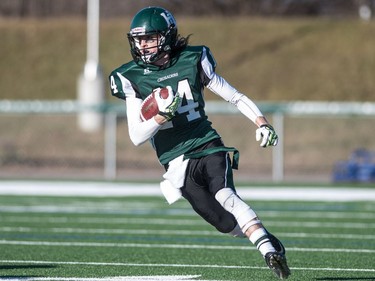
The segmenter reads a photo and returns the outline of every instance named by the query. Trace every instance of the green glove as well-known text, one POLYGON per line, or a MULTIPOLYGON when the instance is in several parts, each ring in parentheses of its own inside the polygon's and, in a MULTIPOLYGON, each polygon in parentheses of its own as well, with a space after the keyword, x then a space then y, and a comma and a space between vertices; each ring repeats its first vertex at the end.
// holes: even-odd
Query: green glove
POLYGON ((158 114, 164 117, 169 121, 170 120, 174 117, 176 112, 182 101, 182 99, 178 93, 175 94, 177 95, 173 95, 173 91, 170 86, 167 86, 168 92, 168 97, 166 98, 161 98, 159 94, 160 90, 158 88, 156 94, 155 92, 155 97, 158 104, 159 111, 158 114))

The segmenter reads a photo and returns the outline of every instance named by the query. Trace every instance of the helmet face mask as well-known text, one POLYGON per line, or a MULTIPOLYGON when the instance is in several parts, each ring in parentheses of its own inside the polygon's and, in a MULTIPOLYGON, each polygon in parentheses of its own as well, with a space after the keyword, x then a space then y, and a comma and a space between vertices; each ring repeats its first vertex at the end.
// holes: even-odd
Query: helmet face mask
POLYGON ((160 44, 160 36, 157 34, 153 34, 151 35, 150 35, 133 36, 131 40, 133 41, 134 46, 134 50, 137 54, 138 57, 142 59, 145 63, 150 63, 156 59, 159 53, 162 54, 159 51, 161 45, 160 44), (142 46, 142 42, 147 42, 147 48, 146 46, 142 46))
POLYGON ((154 63, 172 51, 177 41, 177 24, 172 14, 163 8, 155 7, 148 7, 138 12, 133 19, 131 25, 129 34, 127 34, 133 58, 137 63, 141 60, 146 64, 154 63), (151 38, 153 35, 157 36, 157 48, 156 52, 149 52, 148 48, 143 50, 140 44, 140 39, 147 37, 151 38))

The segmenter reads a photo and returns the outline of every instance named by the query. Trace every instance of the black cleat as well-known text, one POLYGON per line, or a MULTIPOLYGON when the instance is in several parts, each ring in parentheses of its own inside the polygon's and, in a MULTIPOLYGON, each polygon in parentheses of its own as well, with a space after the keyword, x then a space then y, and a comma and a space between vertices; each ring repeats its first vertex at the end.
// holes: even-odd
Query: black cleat
POLYGON ((278 278, 283 279, 287 279, 291 273, 289 267, 288 267, 286 258, 285 253, 285 248, 281 242, 280 240, 279 240, 273 235, 267 231, 270 241, 274 248, 275 248, 276 252, 270 252, 265 255, 265 260, 268 266, 274 273, 278 278))
POLYGON ((274 273, 278 278, 283 279, 287 279, 291 273, 290 272, 285 255, 282 254, 277 252, 270 252, 266 254, 265 259, 266 262, 268 266, 274 273))

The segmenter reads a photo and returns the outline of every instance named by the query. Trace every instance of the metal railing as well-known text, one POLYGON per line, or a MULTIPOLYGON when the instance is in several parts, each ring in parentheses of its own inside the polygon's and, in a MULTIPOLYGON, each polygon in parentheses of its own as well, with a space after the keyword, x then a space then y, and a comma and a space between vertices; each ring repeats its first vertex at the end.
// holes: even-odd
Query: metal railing
MULTIPOLYGON (((117 145, 116 141, 117 127, 117 121, 119 116, 126 116, 125 107, 125 103, 107 103, 96 106, 85 106, 74 100, 47 101, 43 100, 24 100, 20 101, 8 100, 0 100, 0 114, 10 115, 15 114, 78 114, 84 112, 98 112, 103 114, 104 122, 105 141, 104 148, 104 177, 109 180, 116 179, 116 155, 117 145)), ((278 146, 273 149, 272 162, 272 181, 279 182, 284 180, 284 116, 288 115, 311 116, 358 116, 375 117, 375 103, 369 102, 317 102, 295 101, 293 102, 259 102, 258 105, 263 113, 272 117, 273 124, 280 137, 280 142, 278 146)), ((222 101, 208 101, 206 104, 206 112, 209 114, 241 114, 238 110, 230 104, 222 101)))

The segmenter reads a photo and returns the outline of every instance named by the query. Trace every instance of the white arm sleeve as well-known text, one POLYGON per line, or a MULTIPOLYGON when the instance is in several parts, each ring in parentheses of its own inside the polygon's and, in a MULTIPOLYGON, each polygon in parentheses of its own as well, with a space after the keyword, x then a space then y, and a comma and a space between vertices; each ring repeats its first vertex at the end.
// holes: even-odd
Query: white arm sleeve
POLYGON ((146 121, 142 121, 140 115, 140 111, 142 100, 134 97, 130 97, 126 99, 126 109, 128 126, 129 136, 134 145, 138 146, 142 144, 151 138, 162 126, 157 123, 154 118, 152 118, 146 121))
POLYGON ((243 114, 248 118, 254 123, 257 117, 263 116, 260 110, 253 101, 243 94, 239 92, 233 87, 223 78, 214 72, 214 68, 207 58, 206 52, 203 52, 201 62, 203 70, 210 81, 207 85, 207 88, 216 94, 220 96, 225 100, 236 106, 240 111, 243 114))
POLYGON ((225 100, 236 106, 240 111, 243 114, 248 118, 254 123, 257 117, 263 116, 260 110, 253 101, 243 94, 239 92, 234 88, 223 78, 215 73, 214 73, 212 78, 207 86, 211 91, 220 96, 225 100))
POLYGON ((140 111, 142 102, 142 99, 138 98, 129 80, 118 72, 115 75, 120 79, 121 83, 121 91, 126 98, 126 110, 128 126, 129 136, 134 145, 138 146, 142 144, 148 140, 155 135, 155 134, 162 126, 157 123, 154 118, 152 118, 146 121, 142 122, 140 115, 140 111))

